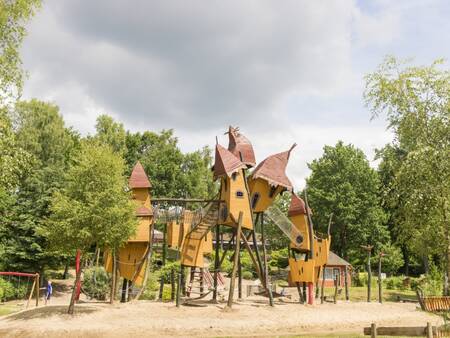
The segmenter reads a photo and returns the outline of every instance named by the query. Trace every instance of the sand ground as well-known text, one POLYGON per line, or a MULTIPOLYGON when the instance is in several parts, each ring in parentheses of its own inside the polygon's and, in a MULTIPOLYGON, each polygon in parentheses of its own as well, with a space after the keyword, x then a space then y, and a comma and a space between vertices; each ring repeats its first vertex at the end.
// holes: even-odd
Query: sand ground
POLYGON ((306 334, 339 333, 362 333, 363 328, 373 322, 386 326, 425 326, 428 320, 435 325, 442 323, 439 317, 417 310, 416 305, 409 303, 359 303, 339 302, 335 304, 328 303, 310 306, 293 303, 284 303, 278 302, 274 308, 268 307, 266 298, 253 297, 235 303, 231 312, 224 311, 224 303, 212 304, 202 307, 193 307, 183 306, 176 308, 174 304, 149 301, 141 301, 123 304, 117 303, 113 305, 102 303, 81 303, 76 306, 76 312, 73 317, 66 314, 67 304, 54 304, 16 313, 0 319, 0 337, 166 337, 180 336, 185 337, 261 336, 272 337, 306 334))

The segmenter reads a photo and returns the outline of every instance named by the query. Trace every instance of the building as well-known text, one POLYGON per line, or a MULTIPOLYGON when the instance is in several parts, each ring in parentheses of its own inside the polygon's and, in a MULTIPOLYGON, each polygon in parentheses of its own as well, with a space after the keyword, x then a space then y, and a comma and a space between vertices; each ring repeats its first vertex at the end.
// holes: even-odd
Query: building
MULTIPOLYGON (((351 264, 331 251, 330 250, 324 273, 325 277, 325 281, 324 286, 327 287, 333 287, 336 276, 338 277, 338 287, 345 287, 345 272, 347 269, 347 276, 348 286, 351 286, 351 274, 352 268, 351 264)), ((321 285, 321 277, 318 284, 321 285)))

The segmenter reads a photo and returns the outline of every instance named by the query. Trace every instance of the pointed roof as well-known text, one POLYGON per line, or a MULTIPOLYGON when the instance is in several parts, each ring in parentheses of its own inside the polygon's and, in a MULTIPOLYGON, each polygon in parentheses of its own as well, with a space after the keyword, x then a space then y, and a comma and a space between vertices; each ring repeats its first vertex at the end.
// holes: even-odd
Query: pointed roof
POLYGON ((288 216, 294 216, 304 214, 306 214, 306 208, 305 203, 302 198, 301 198, 296 194, 292 191, 290 206, 288 212, 288 216))
POLYGON ((329 251, 328 259, 326 265, 333 266, 351 266, 351 264, 333 252, 331 251, 329 251))
POLYGON ((275 186, 279 185, 284 187, 289 190, 293 190, 292 184, 286 175, 285 170, 292 150, 296 145, 295 143, 289 150, 284 152, 272 155, 268 157, 259 164, 252 173, 251 175, 253 179, 261 178, 267 181, 270 185, 275 186))
POLYGON ((153 214, 152 210, 145 207, 146 206, 142 206, 138 208, 137 208, 135 212, 137 216, 152 216, 153 214))
POLYGON ((215 159, 215 163, 213 168, 214 174, 214 180, 220 177, 225 176, 231 176, 235 172, 241 169, 245 169, 246 168, 245 164, 240 161, 229 151, 225 148, 219 144, 216 144, 215 159))
POLYGON ((141 163, 138 161, 134 167, 130 177, 129 180, 129 187, 133 189, 134 188, 150 188, 151 184, 149 180, 141 163))
POLYGON ((229 141, 228 150, 250 168, 255 166, 256 162, 253 147, 250 141, 243 135, 239 131, 238 127, 234 128, 230 125, 228 133, 229 137, 229 141))

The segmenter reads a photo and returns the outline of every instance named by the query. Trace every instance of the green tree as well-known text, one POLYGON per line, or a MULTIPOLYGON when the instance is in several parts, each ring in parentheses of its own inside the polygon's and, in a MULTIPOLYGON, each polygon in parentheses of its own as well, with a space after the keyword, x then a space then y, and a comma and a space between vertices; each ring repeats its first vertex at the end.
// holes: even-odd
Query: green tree
POLYGON ((385 225, 386 217, 381 207, 378 192, 380 184, 377 172, 371 168, 363 152, 352 145, 344 145, 341 140, 334 147, 325 145, 323 156, 308 165, 312 172, 307 181, 309 203, 313 211, 312 216, 315 228, 325 233, 330 214, 333 213, 332 239, 331 243, 332 249, 354 265, 363 264, 364 254, 359 246, 369 244, 374 245, 376 251, 382 244, 389 243, 389 234, 385 225))
POLYGON ((24 75, 22 68, 22 64, 19 51, 24 38, 26 34, 26 23, 35 13, 41 4, 41 0, 0 0, 0 106, 17 97, 21 93, 24 75))
POLYGON ((49 206, 52 194, 64 186, 64 174, 68 168, 72 155, 77 150, 78 136, 65 126, 57 106, 35 100, 27 102, 19 102, 16 106, 13 114, 16 129, 15 142, 17 146, 27 152, 32 158, 31 165, 27 175, 23 175, 14 191, 14 203, 11 207, 8 218, 2 220, 2 240, 5 250, 3 257, 3 262, 6 267, 21 271, 41 271, 46 267, 58 267, 64 257, 47 252, 47 241, 42 235, 38 233, 37 229, 45 225, 47 219, 50 215, 49 206))
MULTIPOLYGON (((450 199, 450 102, 450 71, 441 68, 443 63, 441 59, 428 66, 410 66, 407 62, 399 61, 393 57, 388 57, 376 71, 366 76, 366 88, 364 96, 373 117, 385 115, 391 129, 396 135, 393 146, 405 152, 402 159, 393 170, 392 189, 398 197, 394 202, 398 205, 400 218, 396 225, 400 238, 411 251, 420 252, 425 256, 436 253, 446 262, 446 275, 450 275, 450 226, 449 221, 450 199)), ((445 291, 449 289, 446 283, 445 291)))
POLYGON ((173 130, 164 130, 159 133, 147 131, 143 133, 133 133, 127 132, 126 141, 127 152, 125 158, 129 168, 128 173, 130 173, 132 168, 138 160, 142 163, 152 183, 152 195, 159 197, 195 197, 199 198, 211 196, 217 191, 213 182, 210 168, 212 161, 211 150, 207 147, 192 153, 183 154, 178 145, 178 140, 174 135, 173 130))
MULTIPOLYGON (((83 142, 80 151, 75 158, 74 163, 69 169, 67 173, 64 187, 54 193, 52 197, 51 208, 52 213, 48 225, 44 228, 44 232, 53 248, 73 253, 77 248, 86 253, 93 245, 103 248, 107 247, 115 250, 136 232, 137 219, 134 214, 135 206, 127 189, 127 181, 124 175, 125 167, 123 159, 114 152, 110 147, 92 142, 83 142)), ((73 301, 68 311, 73 314, 73 301)))
POLYGON ((107 115, 101 115, 97 118, 96 125, 96 133, 95 137, 100 143, 108 145, 116 152, 121 155, 124 155, 126 151, 126 133, 122 123, 115 122, 113 118, 107 115))

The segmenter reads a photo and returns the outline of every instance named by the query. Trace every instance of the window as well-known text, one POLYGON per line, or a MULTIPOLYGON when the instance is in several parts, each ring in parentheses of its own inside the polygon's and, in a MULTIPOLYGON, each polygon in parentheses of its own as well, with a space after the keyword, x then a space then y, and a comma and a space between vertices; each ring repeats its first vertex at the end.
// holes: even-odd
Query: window
POLYGON ((277 186, 271 186, 270 188, 269 197, 272 198, 273 198, 277 189, 277 186))
POLYGON ((252 197, 251 204, 252 209, 255 209, 258 202, 260 198, 260 194, 257 192, 255 193, 254 193, 252 197))
POLYGON ((297 245, 301 245, 303 241, 303 236, 301 235, 297 235, 299 236, 296 236, 295 240, 297 245))
POLYGON ((325 268, 325 279, 328 280, 333 280, 333 269, 331 268, 325 268))
POLYGON ((234 181, 236 181, 237 175, 236 171, 235 173, 233 173, 231 177, 233 180, 234 181))
POLYGON ((236 197, 239 198, 244 198, 244 192, 243 192, 239 190, 237 191, 236 192, 236 197))

